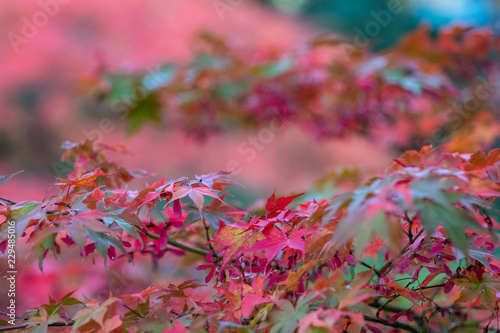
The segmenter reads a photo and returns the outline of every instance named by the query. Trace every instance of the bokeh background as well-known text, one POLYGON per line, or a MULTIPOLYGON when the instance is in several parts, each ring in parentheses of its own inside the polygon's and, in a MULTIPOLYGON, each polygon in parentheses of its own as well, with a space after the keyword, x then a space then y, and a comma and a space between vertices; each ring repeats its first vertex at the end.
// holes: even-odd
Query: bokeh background
MULTIPOLYGON (((403 8, 378 35, 370 40, 372 49, 379 50, 391 47, 406 33, 425 23, 435 31, 446 25, 459 23, 490 28, 496 33, 500 30, 500 9, 497 1, 455 0, 415 0, 403 1, 367 0, 339 1, 317 0, 188 0, 152 0, 102 1, 50 0, 30 1, 2 0, 0 6, 0 176, 21 170, 25 171, 0 187, 0 196, 15 200, 42 200, 55 179, 62 141, 80 142, 97 127, 103 117, 112 118, 112 124, 103 136, 104 143, 126 145, 134 156, 120 158, 125 166, 146 169, 161 178, 189 177, 226 168, 228 161, 238 159, 243 170, 235 177, 246 189, 236 191, 243 207, 276 191, 280 193, 307 191, 311 183, 327 172, 341 165, 381 171, 391 162, 393 153, 386 147, 361 137, 354 137, 318 141, 292 126, 280 133, 249 164, 237 151, 237 146, 252 133, 220 134, 201 142, 167 126, 145 126, 133 135, 128 135, 122 120, 89 96, 88 88, 102 68, 131 72, 152 68, 165 61, 182 62, 191 58, 193 36, 201 31, 210 31, 222 36, 235 45, 251 49, 293 50, 312 38, 325 33, 336 33, 349 43, 373 18, 373 14, 395 2, 403 8)), ((45 273, 40 273, 37 267, 22 264, 19 283, 23 307, 27 308, 47 300, 47 294, 57 297, 78 287, 80 296, 113 289, 118 292, 140 290, 154 281, 161 283, 186 274, 173 261, 151 273, 149 261, 138 262, 131 267, 115 261, 107 270, 77 262, 47 260, 45 273), (65 265, 64 282, 54 284, 60 279, 60 264, 65 265)))

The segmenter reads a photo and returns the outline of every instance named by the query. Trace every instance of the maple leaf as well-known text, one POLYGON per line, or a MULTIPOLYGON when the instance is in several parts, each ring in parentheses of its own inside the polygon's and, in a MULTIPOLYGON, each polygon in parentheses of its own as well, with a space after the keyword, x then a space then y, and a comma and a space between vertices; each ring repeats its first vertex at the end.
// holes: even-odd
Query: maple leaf
POLYGON ((159 193, 153 188, 148 188, 141 190, 137 196, 135 197, 133 201, 129 203, 129 208, 134 209, 138 209, 149 203, 153 202, 159 197, 159 193))
POLYGON ((389 172, 400 170, 401 168, 412 167, 412 166, 421 167, 423 166, 423 161, 425 157, 435 150, 430 146, 423 146, 420 151, 412 150, 407 151, 403 153, 401 157, 394 159, 393 165, 389 168, 389 172))
POLYGON ((49 332, 49 325, 58 322, 64 322, 58 313, 54 313, 50 314, 47 311, 43 306, 38 309, 38 315, 30 318, 28 322, 28 329, 32 329, 35 332, 49 332))
MULTIPOLYGON (((220 220, 226 224, 233 224, 237 220, 241 220, 245 215, 246 211, 242 209, 237 208, 224 204, 224 202, 220 200, 213 200, 210 204, 207 209, 204 209, 203 218, 208 221, 212 229, 212 238, 216 234, 219 228, 220 220)), ((201 219, 201 215, 196 218, 201 219)))
POLYGON ((252 284, 252 291, 244 293, 242 298, 241 305, 241 311, 242 317, 250 317, 252 313, 254 308, 258 305, 269 302, 274 303, 275 299, 266 296, 263 291, 265 286, 264 285, 266 277, 261 275, 258 275, 253 279, 252 284))
POLYGON ((208 283, 213 277, 216 271, 216 267, 213 263, 213 261, 212 252, 209 252, 206 256, 206 260, 208 263, 209 264, 200 265, 195 268, 198 270, 203 270, 210 269, 209 273, 208 274, 205 278, 205 282, 208 283))
POLYGON ((280 300, 276 302, 278 309, 271 314, 271 321, 273 325, 269 333, 290 333, 294 332, 298 324, 298 322, 308 314, 311 302, 316 296, 312 293, 308 295, 304 295, 300 296, 295 307, 289 300, 280 300))
POLYGON ((222 203, 224 203, 222 199, 211 190, 209 188, 205 187, 192 187, 188 193, 188 195, 198 209, 200 216, 202 216, 202 212, 204 205, 204 195, 209 196, 218 200, 222 203))
POLYGON ((174 321, 173 324, 175 326, 166 329, 166 330, 163 331, 163 333, 184 333, 188 332, 188 331, 184 325, 178 321, 174 321))
POLYGON ((73 209, 78 208, 78 205, 80 202, 84 204, 90 209, 96 209, 97 202, 104 198, 105 194, 98 188, 96 188, 91 192, 86 194, 82 194, 84 195, 83 200, 75 200, 75 202, 72 207, 73 209))
POLYGON ((96 323, 103 333, 109 333, 121 325, 121 321, 118 316, 113 314, 111 318, 109 318, 114 311, 112 308, 112 304, 117 302, 121 303, 120 299, 112 297, 101 303, 94 300, 89 300, 85 303, 86 307, 75 314, 75 321, 72 327, 72 332, 77 332, 78 329, 92 321, 96 323))
POLYGON ((298 286, 299 280, 304 274, 304 273, 308 273, 311 269, 317 265, 319 263, 316 261, 311 261, 301 267, 296 271, 289 271, 286 280, 279 283, 278 284, 278 285, 282 285, 286 287, 287 290, 297 290, 298 286))
POLYGON ((299 328, 298 333, 314 332, 316 331, 320 332, 324 331, 317 328, 326 328, 329 332, 331 328, 338 327, 343 330, 346 326, 346 318, 348 318, 350 324, 356 324, 363 327, 365 323, 364 317, 361 313, 357 313, 348 311, 343 311, 336 309, 324 309, 320 308, 307 314, 306 316, 299 321, 299 328))
POLYGON ((421 223, 428 235, 431 235, 436 229, 438 225, 443 225, 448 237, 457 247, 462 252, 467 253, 468 247, 467 237, 463 228, 481 229, 482 228, 475 218, 468 214, 465 210, 455 207, 444 206, 431 201, 422 201, 417 204, 417 207, 421 209, 421 223))
POLYGON ((13 177, 18 174, 23 172, 25 171, 20 171, 7 175, 0 176, 0 185, 4 184, 6 182, 13 177))
POLYGON ((417 292, 411 289, 403 287, 392 281, 388 280, 384 282, 384 286, 391 289, 392 290, 401 296, 418 305, 417 301, 425 302, 425 298, 417 292))
POLYGON ((267 217, 269 218, 278 215, 279 212, 285 208, 296 198, 304 194, 304 193, 299 194, 292 196, 286 197, 282 197, 276 200, 274 192, 273 195, 269 198, 268 199, 266 203, 266 209, 267 217))
POLYGON ((197 175, 194 177, 198 180, 196 181, 191 181, 190 184, 201 183, 205 185, 210 188, 213 188, 214 184, 217 183, 222 183, 226 185, 233 185, 237 184, 228 176, 232 173, 230 172, 221 170, 221 171, 211 173, 199 176, 197 175))
POLYGON ((474 302, 479 298, 480 302, 489 309, 493 311, 495 308, 498 301, 495 293, 500 292, 500 279, 496 278, 489 274, 485 274, 479 278, 476 272, 466 272, 466 277, 453 279, 453 282, 457 285, 464 288, 461 292, 459 297, 455 302, 455 304, 461 303, 474 302))
POLYGON ((476 153, 472 154, 467 164, 464 165, 464 171, 484 171, 489 168, 494 166, 500 159, 500 149, 494 149, 489 152, 487 156, 481 151, 477 151, 476 153))
POLYGON ((183 198, 187 196, 190 198, 198 209, 200 216, 203 216, 202 212, 204 205, 204 196, 209 196, 218 200, 224 203, 222 199, 209 188, 207 187, 186 187, 173 184, 165 188, 165 192, 166 191, 174 193, 167 203, 165 207, 165 211, 167 210, 167 206, 170 202, 174 202, 174 212, 179 219, 180 217, 179 211, 181 206, 177 206, 180 204, 179 199, 183 198))
POLYGON ((305 233, 305 228, 295 230, 287 237, 283 231, 275 226, 270 228, 264 229, 262 233, 266 238, 257 242, 248 250, 248 253, 253 253, 260 250, 264 250, 266 258, 269 264, 283 249, 288 247, 305 253, 305 241, 303 237, 305 233))
MULTIPOLYGON (((368 270, 357 273, 349 283, 349 284, 341 286, 336 288, 334 294, 336 298, 340 299, 338 305, 338 309, 342 310, 360 303, 371 297, 375 294, 373 290, 365 287, 366 285, 371 278, 371 271, 368 270)), ((340 275, 338 272, 336 275, 340 275)))
POLYGON ((95 170, 89 173, 85 174, 81 177, 77 179, 66 179, 56 178, 59 180, 63 182, 64 183, 55 183, 63 190, 71 186, 80 187, 96 187, 95 182, 96 178, 100 176, 107 176, 107 174, 103 172, 100 168, 96 168, 95 170))
POLYGON ((222 225, 217 235, 212 241, 213 242, 218 243, 227 247, 225 251, 224 250, 222 265, 225 266, 240 253, 248 253, 248 251, 256 241, 263 238, 263 235, 259 234, 252 234, 244 231, 248 228, 248 223, 240 222, 230 225, 222 225))

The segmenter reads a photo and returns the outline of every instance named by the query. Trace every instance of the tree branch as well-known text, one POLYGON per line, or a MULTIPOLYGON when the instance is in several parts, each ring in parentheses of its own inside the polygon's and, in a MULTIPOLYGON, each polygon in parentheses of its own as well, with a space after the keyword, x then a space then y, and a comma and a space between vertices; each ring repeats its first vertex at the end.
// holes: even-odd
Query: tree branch
MULTIPOLYGON (((395 306, 389 305, 384 305, 384 311, 388 311, 394 313, 398 313, 404 311, 408 310, 407 309, 395 306)), ((368 305, 373 308, 379 308, 383 305, 382 304, 378 299, 369 303, 368 305)))
POLYGON ((421 290, 436 288, 444 287, 445 285, 445 283, 442 283, 442 284, 427 286, 423 287, 413 288, 412 290, 416 291, 421 290))
POLYGON ((194 247, 193 247, 179 243, 178 242, 174 240, 168 239, 167 243, 172 246, 179 248, 192 253, 198 254, 204 257, 209 253, 210 253, 210 251, 194 247))
MULTIPOLYGON (((17 325, 2 327, 0 327, 0 332, 15 330, 18 330, 26 328, 29 324, 27 323, 28 324, 17 325)), ((74 323, 74 321, 71 321, 67 323, 62 322, 58 322, 50 324, 47 325, 50 327, 57 327, 72 326, 74 323)))
POLYGON ((216 255, 216 253, 211 243, 209 242, 211 241, 209 233, 209 228, 207 224, 206 223, 205 219, 202 217, 201 219, 203 223, 205 229, 207 241, 207 245, 208 245, 211 251, 214 256, 216 255))
MULTIPOLYGON (((11 316, 7 313, 0 311, 0 315, 3 315, 7 317, 9 317, 11 316)), ((19 319, 23 319, 21 317, 17 316, 15 316, 15 318, 19 319)))
POLYGON ((364 318, 366 321, 378 323, 383 325, 391 327, 405 330, 409 332, 415 333, 419 333, 420 332, 416 327, 406 324, 396 322, 394 323, 389 323, 389 321, 385 319, 372 317, 370 316, 364 315, 364 318))
POLYGON ((369 265, 365 262, 363 261, 359 261, 359 263, 363 266, 367 267, 368 268, 373 272, 374 272, 380 279, 381 275, 375 268, 375 267, 369 265))
MULTIPOLYGON (((210 251, 203 249, 198 248, 189 246, 184 244, 182 244, 174 240, 169 238, 167 241, 167 244, 181 249, 186 251, 204 256, 211 252, 210 251)), ((159 236, 146 232, 145 234, 150 238, 157 240, 159 239, 159 236)))
POLYGON ((13 205, 17 204, 17 203, 9 199, 2 197, 0 197, 0 200, 5 202, 9 204, 9 205, 13 205))

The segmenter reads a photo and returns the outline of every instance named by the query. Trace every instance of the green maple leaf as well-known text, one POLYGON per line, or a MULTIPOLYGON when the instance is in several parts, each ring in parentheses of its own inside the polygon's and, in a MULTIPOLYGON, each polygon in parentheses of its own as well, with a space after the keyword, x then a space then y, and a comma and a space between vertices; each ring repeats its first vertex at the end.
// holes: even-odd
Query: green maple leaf
POLYGON ((455 302, 455 304, 459 303, 474 302, 479 297, 481 304, 493 311, 495 308, 497 300, 496 296, 496 292, 500 291, 500 280, 487 275, 483 276, 481 282, 475 274, 471 272, 466 273, 466 278, 457 279, 453 280, 455 284, 463 288, 459 297, 455 302))
POLYGON ((415 205, 420 209, 421 215, 421 223, 427 234, 431 236, 438 226, 438 225, 442 225, 444 228, 450 241, 460 250, 466 254, 468 250, 468 243, 464 228, 482 229, 481 227, 475 219, 464 210, 460 208, 451 206, 445 206, 435 202, 421 200, 415 205))
POLYGON ((269 333, 293 333, 296 327, 299 320, 306 316, 310 309, 311 300, 315 297, 313 293, 306 296, 304 295, 299 298, 295 307, 294 307, 292 303, 288 301, 283 301, 279 306, 280 310, 273 313, 271 320, 274 323, 269 333))

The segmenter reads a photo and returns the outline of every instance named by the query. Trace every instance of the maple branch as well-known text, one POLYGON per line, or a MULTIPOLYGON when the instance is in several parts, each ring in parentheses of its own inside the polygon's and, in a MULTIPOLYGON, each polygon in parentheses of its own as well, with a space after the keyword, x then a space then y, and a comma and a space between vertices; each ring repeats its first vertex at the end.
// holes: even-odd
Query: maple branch
POLYGON ((423 228, 413 237, 413 239, 406 244, 403 248, 398 256, 392 260, 390 260, 385 264, 377 271, 374 272, 379 276, 381 276, 383 272, 393 264, 393 260, 398 258, 403 254, 406 252, 406 251, 414 242, 424 231, 423 228))
POLYGON ((363 266, 367 267, 368 268, 373 272, 379 277, 381 277, 381 273, 380 273, 372 266, 371 266, 365 262, 363 261, 359 261, 359 263, 363 266))
MULTIPOLYGON (((388 311, 394 313, 403 312, 401 311, 406 311, 407 309, 395 306, 389 305, 384 305, 384 311, 388 311)), ((378 299, 369 303, 368 305, 373 308, 379 308, 383 305, 382 304, 378 299)))
POLYGON ((399 295, 395 297, 396 298, 389 299, 383 304, 378 308, 376 315, 377 318, 379 318, 380 312, 391 302, 396 299, 399 295))
MULTIPOLYGON (((171 245, 171 246, 179 248, 186 251, 204 256, 211 252, 210 251, 182 244, 174 240, 169 238, 167 241, 167 244, 171 245)), ((145 234, 150 238, 157 240, 159 239, 159 236, 146 232, 145 234)))
POLYGON ((210 242, 211 240, 209 234, 209 228, 206 223, 204 218, 202 217, 201 219, 203 223, 205 229, 207 241, 207 245, 208 245, 212 253, 212 254, 216 256, 216 253, 211 243, 210 242))
MULTIPOLYGON (((3 327, 0 327, 0 332, 15 330, 23 329, 27 327, 29 324, 30 323, 26 323, 26 324, 3 327)), ((51 323, 53 324, 48 324, 48 327, 59 327, 72 326, 74 323, 74 321, 70 321, 67 323, 61 322, 51 323)))
MULTIPOLYGON (((417 315, 410 309, 403 308, 396 306, 390 305, 389 306, 387 302, 383 304, 382 304, 380 300, 376 299, 368 304, 370 307, 380 309, 383 305, 383 311, 391 312, 392 313, 399 313, 405 311, 410 311, 413 315, 415 321, 419 327, 423 330, 424 324, 424 322, 422 316, 417 315)), ((379 312, 377 310, 377 318, 379 312)))
POLYGON ((408 215, 408 212, 405 211, 404 215, 404 219, 408 222, 409 226, 408 227, 408 233, 407 233, 409 240, 409 242, 411 242, 413 241, 413 237, 412 232, 413 223, 415 219, 410 219, 408 215))
POLYGON ((413 291, 429 289, 436 288, 444 287, 445 285, 445 283, 443 283, 441 284, 428 286, 416 288, 412 289, 413 291))
POLYGON ((201 255, 204 257, 209 253, 211 252, 209 251, 194 247, 189 246, 184 244, 178 243, 178 242, 174 240, 168 239, 167 243, 172 246, 182 249, 189 252, 201 255))
POLYGON ((5 202, 9 204, 9 205, 13 205, 17 204, 17 203, 9 199, 2 197, 0 197, 0 200, 5 202))
MULTIPOLYGON (((3 315, 7 317, 10 317, 10 314, 6 313, 2 311, 0 311, 0 315, 3 315)), ((19 319, 23 319, 21 317, 17 316, 15 316, 15 318, 19 319)))
POLYGON ((407 324, 399 323, 400 322, 391 323, 387 320, 385 319, 372 317, 364 314, 364 318, 366 321, 373 322, 381 324, 385 326, 402 329, 407 331, 415 333, 419 333, 421 331, 419 330, 413 326, 407 324))
POLYGON ((125 304, 122 304, 122 305, 133 313, 137 315, 139 317, 144 319, 145 317, 134 310, 125 304))

